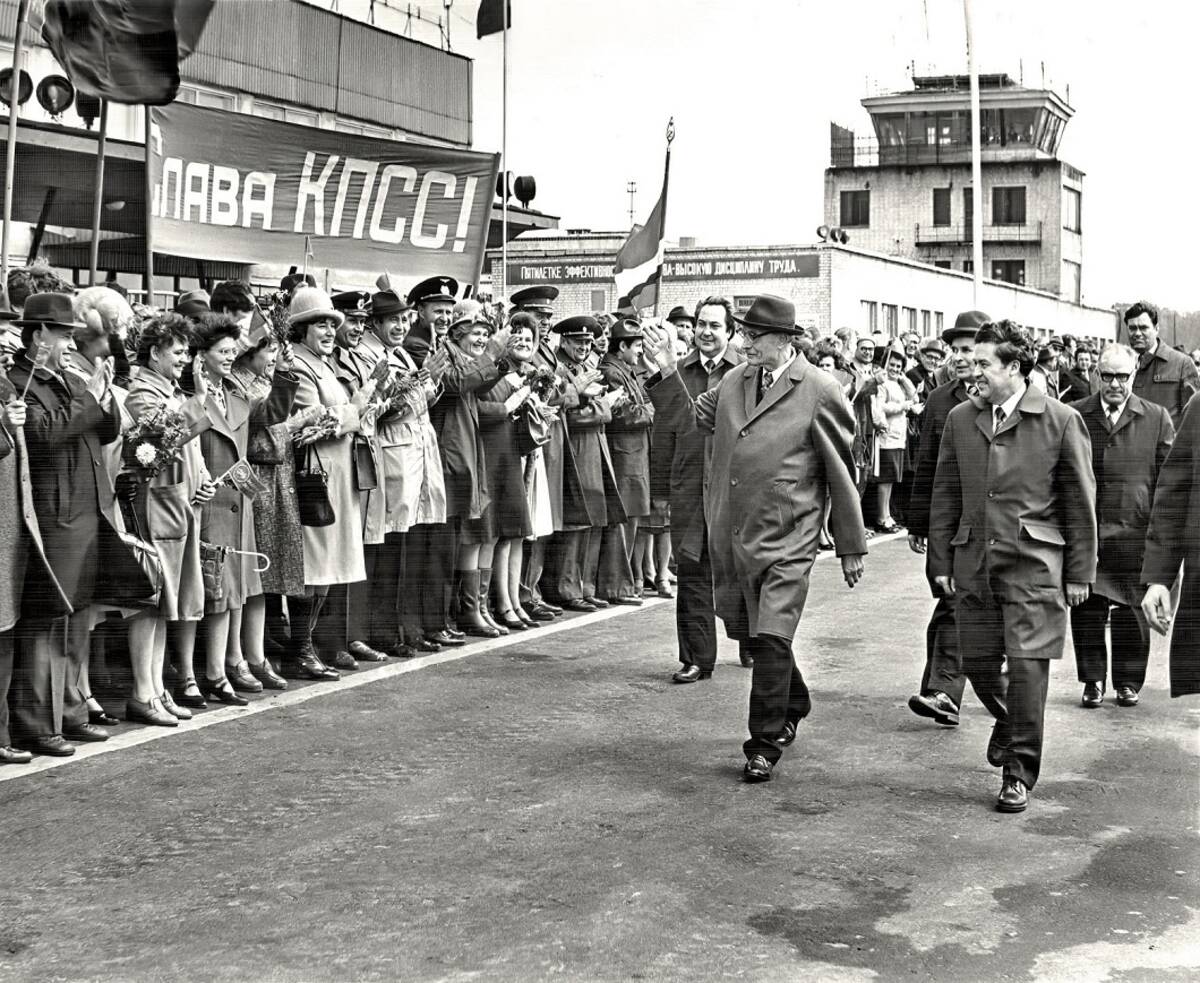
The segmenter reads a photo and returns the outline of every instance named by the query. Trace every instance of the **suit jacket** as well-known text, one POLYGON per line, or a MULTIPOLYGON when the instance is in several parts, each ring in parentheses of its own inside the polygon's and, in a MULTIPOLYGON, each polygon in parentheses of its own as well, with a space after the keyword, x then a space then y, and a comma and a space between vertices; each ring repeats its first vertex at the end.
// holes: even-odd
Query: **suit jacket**
POLYGON ((1046 634, 1044 605, 1066 612, 1065 583, 1091 584, 1095 580, 1097 537, 1094 479, 1089 438, 1079 413, 1029 386, 1012 413, 993 436, 991 406, 980 410, 968 401, 951 410, 941 440, 930 514, 928 568, 930 577, 954 576, 957 597, 1016 604, 1027 610, 1025 615, 1012 618, 1006 653, 1011 658, 1060 658, 1063 640, 1046 634))
POLYGON ((1061 390, 1058 398, 1065 403, 1071 403, 1080 401, 1092 394, 1091 380, 1073 372, 1063 370, 1060 374, 1059 379, 1061 390))
POLYGON ((611 411, 579 392, 575 377, 588 370, 588 366, 563 359, 559 362, 558 373, 578 396, 578 403, 565 410, 568 454, 563 479, 563 524, 568 529, 602 527, 626 521, 627 516, 613 469, 604 427, 611 419, 611 411))
POLYGON ((1139 366, 1134 377, 1132 388, 1135 395, 1164 407, 1170 415, 1172 424, 1178 429, 1183 411, 1191 398, 1200 388, 1200 377, 1195 366, 1187 355, 1176 351, 1161 340, 1153 355, 1139 360, 1139 366))
POLYGON ((956 379, 936 388, 929 396, 922 415, 922 423, 914 477, 912 481, 908 510, 906 514, 909 534, 925 537, 929 535, 929 514, 940 443, 949 413, 958 405, 968 400, 965 384, 956 379))
POLYGON ((675 373, 684 386, 685 392, 681 394, 677 386, 661 386, 662 377, 656 374, 647 381, 647 394, 654 404, 661 426, 656 426, 651 454, 650 493, 652 499, 669 499, 672 514, 671 533, 673 548, 697 562, 707 533, 704 516, 704 495, 711 468, 712 436, 696 429, 691 402, 702 393, 718 385, 728 372, 745 361, 744 356, 732 346, 727 346, 711 375, 705 372, 699 350, 693 350, 680 360, 675 373))
POLYGON ((651 501, 649 479, 650 434, 654 416, 654 407, 648 400, 642 380, 615 354, 606 354, 598 365, 608 389, 623 388, 628 395, 629 400, 613 410, 612 417, 605 429, 615 477, 624 509, 629 517, 649 516, 651 501))
POLYGON ((1144 583, 1171 586, 1178 575, 1181 562, 1184 570, 1180 600, 1171 639, 1170 682, 1172 697, 1200 693, 1200 400, 1193 398, 1185 409, 1174 442, 1159 474, 1147 533, 1141 579, 1144 583))
POLYGON ((1145 538, 1159 472, 1174 440, 1174 429, 1164 408, 1131 395, 1118 421, 1112 426, 1099 394, 1071 404, 1082 416, 1091 441, 1093 468, 1097 485, 1098 565, 1095 593, 1128 606, 1138 606, 1143 593, 1140 579, 1145 538))
MULTIPOLYGON (((745 364, 729 370, 717 387, 701 393, 693 402, 696 430, 713 435, 711 471, 705 504, 717 612, 734 638, 763 633, 791 639, 798 625, 806 597, 809 573, 817 551, 828 487, 831 504, 830 524, 839 556, 867 553, 851 453, 854 428, 850 410, 836 381, 798 355, 783 375, 758 402, 758 370, 745 364)), ((673 385, 681 398, 691 399, 677 371, 663 379, 662 385, 673 385)))

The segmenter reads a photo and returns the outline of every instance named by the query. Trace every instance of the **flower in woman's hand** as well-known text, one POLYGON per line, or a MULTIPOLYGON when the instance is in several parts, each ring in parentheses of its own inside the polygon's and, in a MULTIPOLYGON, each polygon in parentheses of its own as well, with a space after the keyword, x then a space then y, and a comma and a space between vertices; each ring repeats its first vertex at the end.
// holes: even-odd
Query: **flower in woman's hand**
POLYGON ((138 462, 143 466, 148 468, 153 466, 157 460, 157 451, 150 443, 142 443, 135 449, 135 456, 138 462))

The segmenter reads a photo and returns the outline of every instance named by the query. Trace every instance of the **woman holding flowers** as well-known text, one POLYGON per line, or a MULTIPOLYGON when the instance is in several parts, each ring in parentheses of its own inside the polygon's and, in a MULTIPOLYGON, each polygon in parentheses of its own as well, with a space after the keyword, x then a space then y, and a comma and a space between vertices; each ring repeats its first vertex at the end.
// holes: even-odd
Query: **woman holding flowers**
POLYGON ((192 670, 196 628, 204 613, 205 600, 200 557, 200 506, 212 500, 216 490, 204 462, 197 436, 211 425, 207 410, 207 379, 198 356, 192 372, 197 381, 195 395, 186 398, 178 384, 188 360, 190 337, 189 323, 181 314, 165 313, 145 323, 138 334, 136 356, 139 371, 131 384, 125 408, 135 423, 126 436, 126 481, 135 484, 132 505, 136 519, 134 531, 155 545, 162 567, 162 587, 158 608, 129 620, 129 637, 134 689, 126 704, 125 719, 158 726, 176 726, 178 719, 190 719, 190 711, 176 704, 162 684, 168 629, 173 633, 177 665, 177 696, 189 705, 204 705, 192 670))

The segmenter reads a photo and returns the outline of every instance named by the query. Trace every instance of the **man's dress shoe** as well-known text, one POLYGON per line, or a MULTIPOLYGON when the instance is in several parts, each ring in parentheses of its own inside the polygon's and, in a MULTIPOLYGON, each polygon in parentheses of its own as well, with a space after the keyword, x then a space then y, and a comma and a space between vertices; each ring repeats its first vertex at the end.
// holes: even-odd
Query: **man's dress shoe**
POLYGON ((70 729, 64 728, 63 738, 71 741, 87 743, 95 743, 107 741, 110 735, 103 729, 91 723, 82 723, 70 729))
POLYGON ((702 670, 694 664, 686 666, 673 674, 672 679, 674 683, 691 683, 712 677, 712 670, 702 670))
POLYGON ((1083 694, 1081 700, 1081 706, 1088 708, 1098 708, 1102 705, 1104 696, 1104 687, 1102 682, 1089 682, 1085 684, 1083 694))
POLYGON ((610 602, 598 598, 594 596, 588 596, 582 599, 598 609, 603 609, 610 606, 610 602))
POLYGON ((1138 692, 1130 686, 1121 686, 1117 688, 1116 700, 1117 706, 1130 707, 1137 705, 1140 698, 1138 692))
POLYGON ((587 600, 583 599, 570 599, 564 601, 562 606, 564 610, 582 613, 593 613, 598 609, 594 604, 587 600))
POLYGON ((763 755, 753 755, 746 763, 743 770, 744 780, 749 783, 759 783, 769 781, 772 774, 773 765, 763 755))
POLYGON ((8 746, 0 746, 0 764, 26 764, 31 762, 33 756, 31 752, 27 750, 23 750, 8 746))
POLYGON ((795 740, 797 732, 797 721, 789 721, 785 723, 784 728, 780 736, 776 742, 781 748, 790 746, 795 740))
MULTIPOLYGON (((527 609, 527 612, 532 619, 539 622, 546 622, 553 621, 558 615, 547 606, 543 604, 527 609)), ((558 613, 562 613, 560 608, 558 613)))
POLYGON ((932 718, 936 723, 948 726, 957 726, 960 720, 959 709, 949 697, 944 692, 935 692, 929 695, 917 694, 910 697, 908 703, 910 710, 920 716, 932 718))
POLYGON ((32 738, 21 743, 21 748, 36 755, 59 757, 68 757, 75 753, 75 747, 66 741, 62 735, 53 735, 32 738))
POLYGON ((753 656, 746 652, 739 652, 739 659, 742 667, 752 669, 754 665, 754 660, 753 656))
POLYGON ((347 649, 352 656, 361 661, 370 662, 386 662, 388 657, 386 653, 376 649, 365 642, 356 640, 349 642, 347 649))
POLYGON ((1006 777, 996 803, 997 811, 1009 813, 1023 812, 1027 807, 1028 803, 1028 790, 1023 781, 1019 779, 1006 777))
POLYGON ((986 759, 989 765, 1000 768, 1004 763, 1007 751, 1007 744, 999 724, 997 722, 993 727, 986 750, 986 759))
POLYGON ((443 629, 442 631, 430 633, 425 636, 427 640, 443 647, 456 647, 466 644, 465 638, 456 638, 443 629))
POLYGON ((537 607, 544 609, 556 616, 563 614, 563 608, 560 607, 544 599, 537 603, 537 607))

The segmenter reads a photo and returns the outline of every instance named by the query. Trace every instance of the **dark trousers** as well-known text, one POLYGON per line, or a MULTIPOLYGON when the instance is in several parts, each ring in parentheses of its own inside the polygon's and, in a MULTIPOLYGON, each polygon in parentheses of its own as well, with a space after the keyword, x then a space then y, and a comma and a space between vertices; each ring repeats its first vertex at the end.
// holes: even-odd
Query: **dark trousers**
POLYGON ((808 715, 811 709, 810 694, 794 658, 791 640, 772 635, 762 634, 749 639, 748 645, 754 661, 749 707, 748 725, 750 737, 742 746, 747 759, 754 755, 761 755, 773 763, 779 761, 782 751, 777 742, 787 722, 796 722, 808 715))
POLYGON ((27 626, 18 626, 19 643, 15 657, 11 701, 13 728, 19 740, 53 736, 88 722, 87 706, 79 686, 80 672, 88 653, 90 612, 86 608, 72 615, 27 626))
POLYGON ((540 603, 542 598, 540 583, 545 566, 547 538, 540 538, 535 541, 525 541, 522 556, 522 568, 519 597, 521 606, 527 611, 540 603))
POLYGON ((398 607, 398 600, 403 552, 403 535, 389 533, 382 544, 364 546, 364 560, 367 580, 348 585, 347 637, 348 641, 363 641, 375 648, 386 648, 393 644, 401 634, 398 607))
POLYGON ((1050 659, 1005 658, 1004 604, 993 601, 986 602, 971 598, 960 598, 957 603, 957 620, 964 671, 980 701, 993 715, 1001 742, 1007 746, 1003 770, 1005 777, 1017 778, 1033 789, 1039 776, 1043 743, 1045 707, 1050 671, 1050 659))
POLYGON ((406 589, 414 588, 417 595, 417 619, 423 632, 429 634, 442 631, 449 625, 451 593, 458 543, 459 520, 455 518, 443 524, 430 524, 414 526, 408 531, 404 567, 406 589))
MULTIPOLYGON (((585 571, 588 561, 594 530, 590 528, 556 532, 547 550, 544 588, 553 599, 567 601, 578 600, 589 595, 585 593, 585 571)), ((594 590, 594 576, 590 587, 594 590)))
POLYGON ((712 574, 708 553, 707 536, 702 539, 700 560, 694 560, 677 550, 676 620, 679 660, 684 666, 695 665, 703 671, 713 671, 717 656, 716 627, 712 574))
POLYGON ((586 547, 581 555, 579 572, 581 580, 581 588, 585 598, 592 598, 597 596, 597 587, 604 527, 592 527, 586 540, 586 547))
POLYGON ((1070 611, 1072 637, 1075 650, 1078 681, 1106 683, 1109 657, 1105 628, 1111 619, 1112 667, 1112 683, 1114 687, 1129 686, 1139 691, 1145 680, 1150 648, 1148 632, 1144 633, 1132 608, 1092 593, 1085 601, 1070 611))
POLYGON ((624 523, 614 524, 594 531, 600 538, 599 546, 597 584, 598 596, 605 601, 636 594, 630 559, 631 545, 635 540, 638 521, 636 517, 624 523))
POLYGON ((938 599, 927 627, 926 638, 926 661, 920 692, 924 695, 930 695, 935 692, 943 692, 959 707, 966 682, 958 639, 954 599, 943 596, 938 599))
POLYGON ((10 630, 0 634, 0 748, 10 746, 8 695, 13 671, 15 636, 15 632, 10 630))

